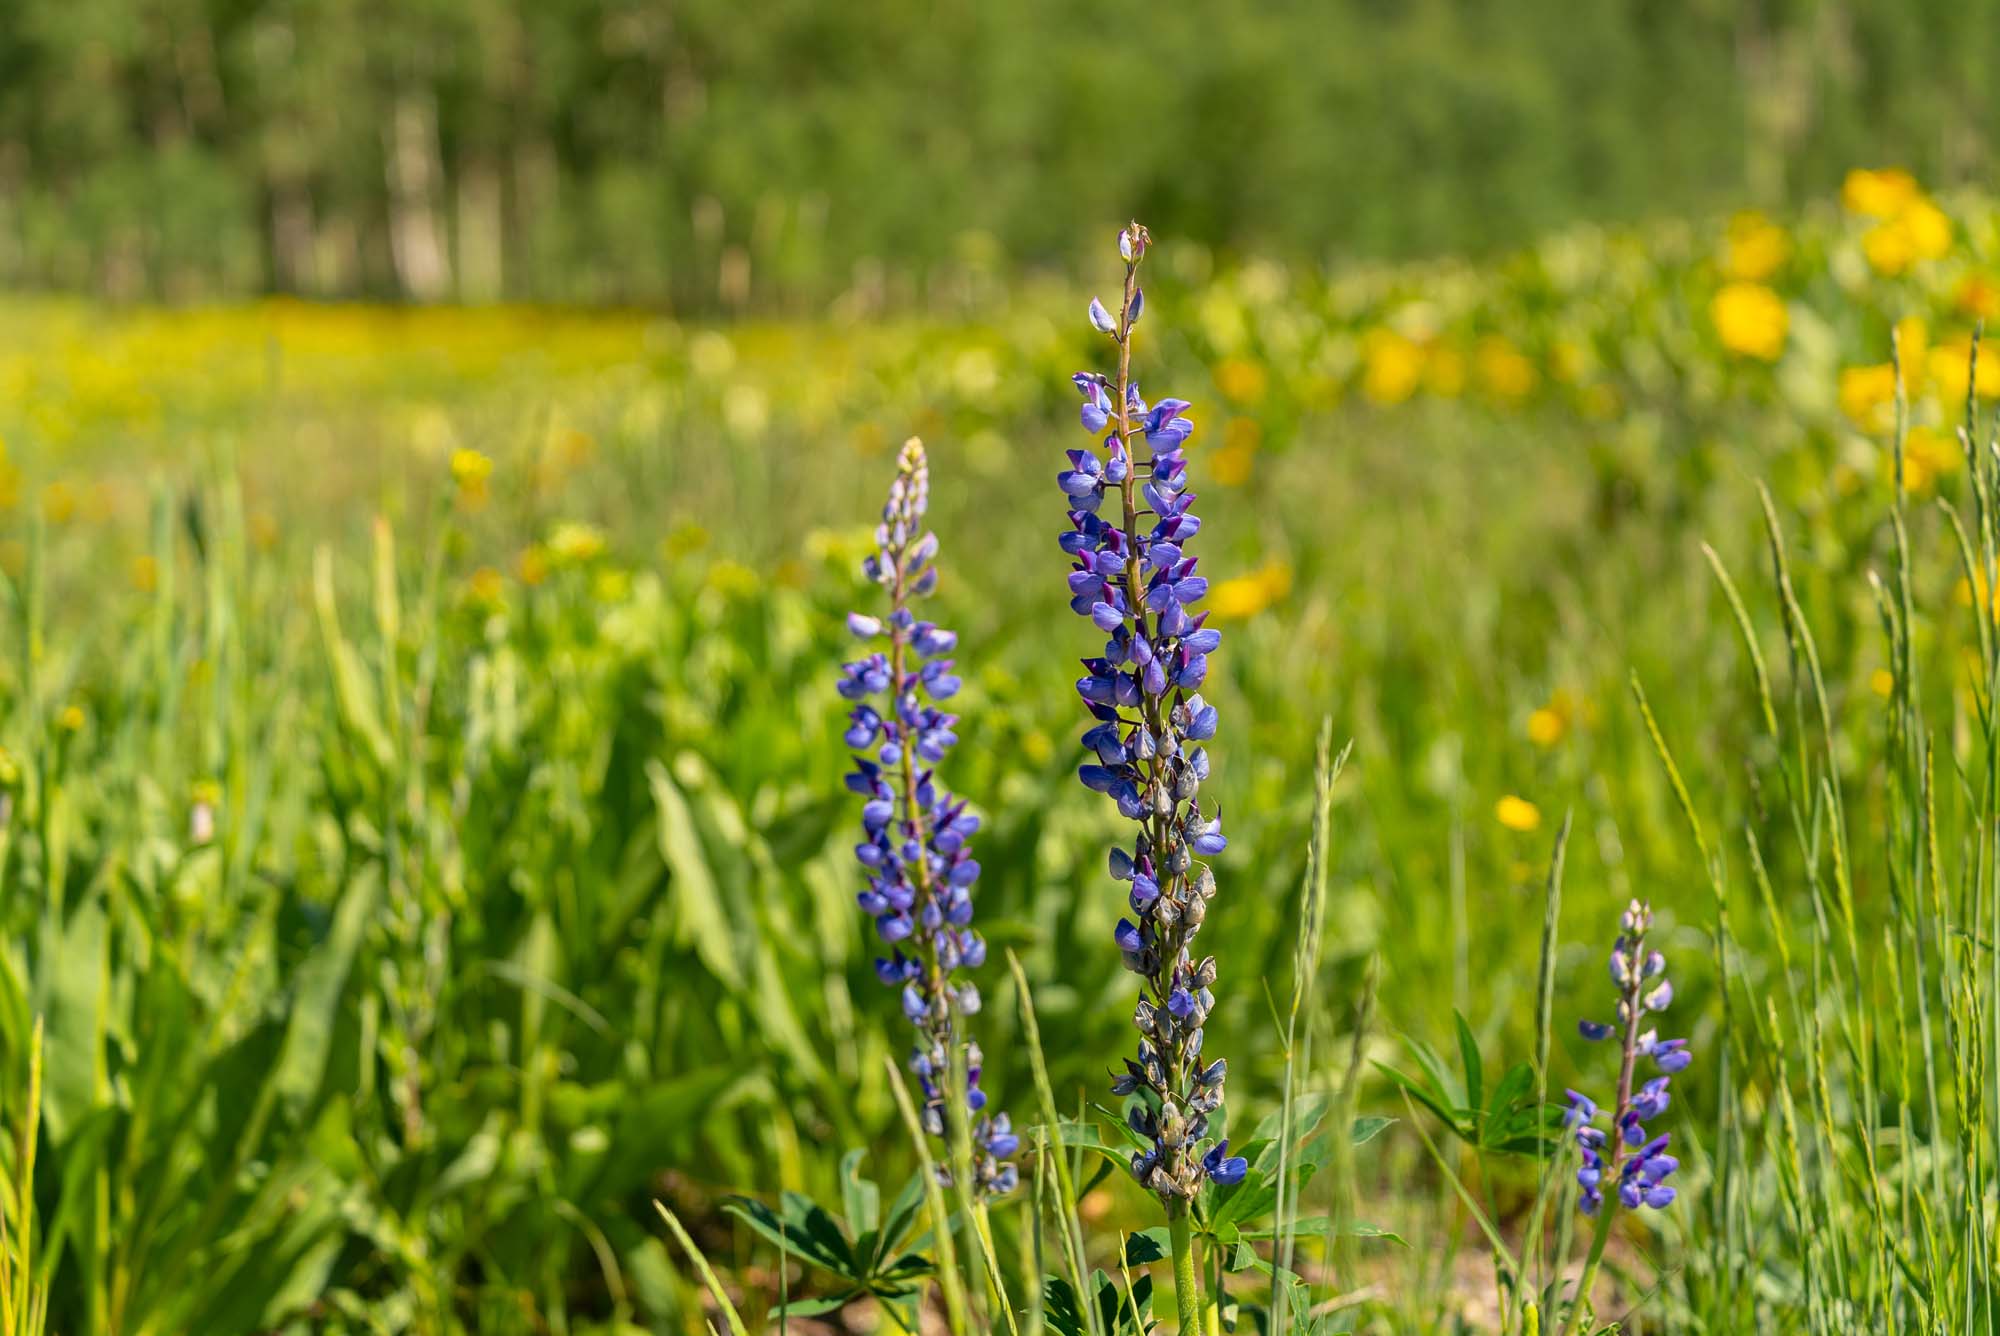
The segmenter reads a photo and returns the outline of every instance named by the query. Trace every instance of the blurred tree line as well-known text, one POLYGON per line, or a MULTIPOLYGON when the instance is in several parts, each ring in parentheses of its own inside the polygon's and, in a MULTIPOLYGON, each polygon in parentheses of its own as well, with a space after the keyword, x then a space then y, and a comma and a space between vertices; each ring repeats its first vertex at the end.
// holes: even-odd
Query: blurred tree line
POLYGON ((269 291, 476 301, 504 297, 717 308, 811 306, 845 291, 917 297, 952 273, 994 264, 1063 264, 1129 214, 1172 236, 1308 259, 1504 246, 1578 216, 1617 219, 1786 200, 1827 188, 1848 165, 1896 162, 1941 185, 1987 173, 2000 120, 2000 0, 1266 0, 1178 5, 1122 0, 301 0, 0 0, 0 282, 172 299, 269 291))

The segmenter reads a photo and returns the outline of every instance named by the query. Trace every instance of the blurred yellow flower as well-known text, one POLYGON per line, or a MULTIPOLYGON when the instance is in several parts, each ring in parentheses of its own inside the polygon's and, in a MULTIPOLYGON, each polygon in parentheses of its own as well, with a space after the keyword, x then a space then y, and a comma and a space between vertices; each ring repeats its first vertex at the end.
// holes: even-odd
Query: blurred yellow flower
POLYGON ((1884 410, 1893 402, 1896 390, 1895 368, 1890 364, 1884 363, 1879 365, 1844 368, 1840 375, 1838 398, 1842 412, 1858 426, 1870 431, 1881 431, 1887 426, 1884 410))
POLYGON ((142 553, 132 558, 129 568, 130 581, 134 589, 142 593, 152 593, 158 588, 158 565, 156 559, 150 554, 142 553))
POLYGON ((1950 252, 1953 238, 1953 229, 1950 220, 1936 204, 1927 198, 1919 198, 1899 217, 1898 224, 1904 229, 1914 256, 1919 259, 1940 259, 1950 252))
POLYGON ((552 526, 546 544, 550 557, 559 564, 581 564, 599 557, 605 550, 605 539, 601 530, 587 523, 572 521, 564 521, 552 526))
POLYGON ((1538 377, 1535 366, 1507 340, 1499 335, 1490 335, 1481 339, 1475 352, 1475 361, 1480 381, 1488 392, 1503 400, 1516 401, 1526 397, 1535 387, 1538 377))
MULTIPOLYGON (((1971 346, 1969 338, 1940 345, 1930 351, 1928 363, 1930 377, 1947 412, 1955 413, 1963 406, 1968 390, 1968 375, 1971 371, 1971 346)), ((1982 398, 2000 398, 2000 361, 1990 349, 1982 347, 1976 370, 1976 394, 1982 398)))
POLYGON ((1922 317, 1911 315, 1897 321, 1893 327, 1894 345, 1897 360, 1903 369, 1904 382, 1906 390, 1913 390, 1921 384, 1926 368, 1925 360, 1929 347, 1929 327, 1922 317))
POLYGON ((504 598, 505 578, 499 570, 490 566, 482 566, 474 571, 469 578, 467 587, 470 597, 477 602, 489 605, 496 605, 504 598))
POLYGON ((1730 279, 1746 282, 1761 282, 1778 271, 1789 257, 1792 249, 1790 237, 1783 228, 1772 223, 1760 213, 1748 211, 1736 215, 1730 222, 1724 250, 1722 268, 1730 279))
POLYGON ((1222 432, 1222 445, 1209 460, 1207 472, 1219 485, 1238 486, 1249 479, 1254 469, 1256 454, 1262 438, 1262 426, 1256 419, 1239 416, 1226 420, 1222 432))
POLYGON ((469 507, 476 507, 484 502, 487 496, 488 483, 493 470, 493 462, 490 457, 475 449, 461 448, 454 451, 450 458, 450 470, 461 501, 469 507))
POLYGON ((547 550, 541 544, 533 544, 522 550, 517 560, 517 574, 522 583, 531 587, 540 585, 546 580, 549 572, 549 562, 547 550))
POLYGON ((2000 319, 2000 284, 1986 274, 1967 274, 1959 284, 1954 294, 1953 304, 1959 312, 1971 318, 1990 321, 2000 319))
POLYGON ((1892 692, 1894 685, 1894 676, 1888 669, 1878 668, 1873 671, 1870 677, 1870 688, 1876 695, 1887 698, 1892 692))
POLYGON ((1535 745, 1546 748, 1556 745, 1567 731, 1567 722, 1562 714, 1549 707, 1540 707, 1531 712, 1527 721, 1527 735, 1535 745))
POLYGON ((1929 199, 1917 195, 1892 216, 1869 230, 1862 239, 1863 251, 1872 267, 1879 273, 1891 277, 1902 274, 1918 261, 1938 259, 1950 252, 1953 238, 1952 224, 1946 215, 1929 199))
POLYGON ((1253 616, 1285 597, 1292 587, 1293 573, 1289 563, 1274 559, 1248 575, 1222 581, 1211 588, 1208 607, 1217 621, 1241 620, 1253 616))
POLYGON ((1504 826, 1513 831, 1524 833, 1533 831, 1539 827, 1542 815, 1534 804, 1520 797, 1509 794, 1499 799, 1495 806, 1495 818, 1504 826))
POLYGON ((1914 249, 1906 231, 1893 223, 1883 223, 1869 230, 1862 239, 1863 252, 1872 268, 1885 276, 1894 277, 1903 274, 1915 259, 1914 249))
POLYGON ((86 721, 86 714, 80 705, 72 704, 63 708, 57 716, 57 724, 60 730, 72 734, 81 731, 86 721))
POLYGON ((1364 370, 1362 387, 1364 395, 1376 404, 1389 405, 1405 402, 1418 387, 1424 363, 1424 350, 1412 340, 1384 327, 1368 330, 1363 339, 1364 370))
POLYGON ((1732 352, 1766 361, 1776 361, 1782 353, 1789 328, 1789 315, 1783 300, 1771 289, 1758 283, 1734 282, 1722 287, 1711 301, 1711 317, 1723 345, 1732 352))
POLYGON ((1920 192, 1913 176, 1900 169, 1869 170, 1857 168, 1849 172, 1843 184, 1842 195, 1843 206, 1850 212, 1876 218, 1887 218, 1898 215, 1920 192))
MULTIPOLYGON (((1963 458, 1956 442, 1946 434, 1924 425, 1909 428, 1904 441, 1903 480, 1906 492, 1919 493, 1928 490, 1938 477, 1955 471, 1963 458)), ((1885 454, 1885 467, 1893 471, 1893 456, 1885 454)))
POLYGON ((1229 358, 1218 364, 1214 371, 1215 382, 1222 395, 1230 401, 1248 406, 1257 404, 1263 399, 1268 388, 1268 375, 1263 367, 1242 358, 1229 358))

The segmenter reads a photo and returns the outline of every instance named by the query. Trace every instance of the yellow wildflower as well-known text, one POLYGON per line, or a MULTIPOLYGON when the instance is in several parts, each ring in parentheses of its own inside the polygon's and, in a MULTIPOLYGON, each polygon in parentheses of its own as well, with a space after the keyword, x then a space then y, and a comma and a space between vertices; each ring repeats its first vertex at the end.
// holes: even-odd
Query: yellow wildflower
POLYGON ((129 569, 130 579, 134 589, 142 593, 153 593, 158 587, 158 567, 156 559, 150 554, 140 554, 132 558, 129 569))
POLYGON ((490 457, 475 449, 461 448, 454 451, 450 458, 450 468, 461 502, 471 509, 484 503, 488 493, 488 483, 494 466, 490 457))
POLYGON ((467 582, 468 593, 474 601, 488 605, 497 605, 504 595, 505 578, 499 570, 490 566, 482 566, 474 571, 467 582))
POLYGON ((1878 365, 1844 368, 1840 376, 1838 398, 1843 413, 1858 426, 1866 430, 1879 431, 1885 428, 1884 409, 1894 401, 1896 386, 1895 368, 1890 364, 1884 363, 1878 365))
POLYGON ((1474 356, 1480 380, 1489 393, 1503 400, 1518 401, 1533 391, 1538 377, 1533 363, 1504 338, 1497 335, 1490 335, 1480 340, 1474 356))
POLYGON ((1208 607, 1217 621, 1241 620, 1253 616, 1285 597, 1291 590, 1293 574, 1290 564, 1274 559, 1249 575, 1222 581, 1211 588, 1208 607))
POLYGON ((1723 345, 1732 352, 1769 362, 1776 361, 1783 351, 1789 327, 1789 315, 1783 300, 1771 289, 1758 283, 1736 282, 1725 286, 1717 292, 1711 303, 1711 317, 1723 345))
MULTIPOLYGON (((1903 483, 1905 492, 1920 493, 1928 490, 1939 476, 1952 472, 1961 461, 1956 443, 1944 434, 1928 426, 1918 425, 1910 428, 1904 440, 1903 463, 1903 483)), ((1883 467, 1885 476, 1894 483, 1894 456, 1885 451, 1883 467)))
POLYGON ((602 531, 590 524, 565 520, 553 526, 547 540, 547 548, 550 556, 559 564, 581 564, 594 559, 605 551, 605 539, 602 531))
POLYGON ((1888 669, 1878 668, 1873 671, 1870 677, 1870 688, 1876 695, 1886 698, 1892 693, 1894 685, 1894 676, 1888 669))
POLYGON ((1959 284, 1954 294, 1953 302, 1958 312, 1975 319, 1992 321, 2000 318, 2000 286, 1991 277, 1977 273, 1967 275, 1959 284))
POLYGON ((1390 405, 1407 401, 1418 386, 1424 363, 1424 349, 1413 341, 1391 330, 1377 327, 1367 332, 1362 342, 1365 365, 1362 388, 1365 396, 1377 404, 1390 405))
POLYGON ((1876 218, 1890 218, 1900 213, 1919 193, 1917 182, 1908 172, 1900 169, 1869 170, 1857 168, 1849 172, 1843 184, 1842 195, 1843 206, 1850 212, 1876 218))
POLYGON ((1499 799, 1495 806, 1495 818, 1504 826, 1513 831, 1524 833, 1531 832, 1539 827, 1542 815, 1534 804, 1520 797, 1510 794, 1499 799))
POLYGON ((1952 224, 1940 208, 1928 198, 1919 198, 1898 218, 1898 224, 1904 231, 1914 257, 1918 259, 1940 259, 1950 252, 1953 236, 1952 224))
POLYGON ((531 587, 541 585, 549 574, 549 558, 547 550, 541 544, 532 544, 520 553, 517 563, 517 573, 522 583, 531 587))
POLYGON ((1563 737, 1567 729, 1567 722, 1563 715, 1554 709, 1545 706, 1533 710, 1527 719, 1527 735, 1536 746, 1547 748, 1556 745, 1563 737))
POLYGON ((81 731, 86 721, 86 714, 80 705, 71 704, 61 709, 56 722, 61 731, 74 734, 81 731))
POLYGON ((1218 364, 1214 371, 1215 383, 1223 396, 1232 402, 1253 406, 1262 400, 1268 390, 1268 375, 1263 367, 1242 358, 1229 358, 1218 364))
MULTIPOLYGON (((1962 406, 1967 394, 1971 351, 1970 340, 1959 340, 1931 349, 1928 361, 1930 378, 1948 412, 1956 413, 1962 406)), ((1988 347, 1982 347, 1976 371, 1976 392, 1979 397, 1989 399, 2000 398, 2000 361, 1988 347)))
POLYGON ((1889 277, 1899 276, 1907 270, 1916 257, 1909 234, 1894 222, 1879 224, 1867 232, 1862 239, 1863 252, 1869 263, 1877 272, 1889 277))
POLYGON ((1262 427, 1255 419, 1241 416, 1228 419, 1223 425, 1221 446, 1209 461, 1207 472, 1218 484, 1233 486, 1247 481, 1254 468, 1257 449, 1261 443, 1262 427))
POLYGON ((1738 214, 1731 220, 1725 244, 1722 268, 1728 277, 1740 282, 1761 282, 1777 272, 1791 255, 1791 241, 1784 229, 1772 223, 1760 213, 1749 211, 1738 214))

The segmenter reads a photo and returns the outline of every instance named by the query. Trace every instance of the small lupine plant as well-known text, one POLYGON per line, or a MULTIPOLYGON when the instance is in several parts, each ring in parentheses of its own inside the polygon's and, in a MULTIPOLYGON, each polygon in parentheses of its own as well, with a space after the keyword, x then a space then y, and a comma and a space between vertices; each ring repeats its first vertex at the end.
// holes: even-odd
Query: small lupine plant
POLYGON ((1117 238, 1126 273, 1117 316, 1093 297, 1087 318, 1116 347, 1116 374, 1082 371, 1072 377, 1083 398, 1081 421, 1102 449, 1072 449, 1057 481, 1069 505, 1061 546, 1074 562, 1068 580, 1072 609, 1109 637, 1101 655, 1086 658, 1076 688, 1095 722, 1082 739, 1094 759, 1078 771, 1082 784, 1113 799, 1121 815, 1137 824, 1132 850, 1112 849, 1109 874, 1127 885, 1131 917, 1118 920, 1115 938, 1125 966, 1144 980, 1134 1016, 1138 1045, 1111 1087, 1118 1096, 1134 1096, 1127 1121, 1147 1144, 1130 1157, 1134 1177, 1161 1199, 1172 1229, 1183 1324, 1199 1321, 1189 1242, 1189 1208, 1205 1181, 1231 1186, 1246 1176, 1247 1160, 1229 1155, 1227 1139, 1210 1141, 1210 1123, 1222 1106, 1226 1060, 1203 1055, 1204 1026, 1214 1005, 1215 959, 1194 957, 1193 945, 1217 888, 1205 858, 1227 847, 1218 813, 1203 810, 1198 791, 1211 766, 1203 744, 1217 732, 1217 711, 1198 694, 1221 638, 1192 608, 1208 591, 1186 546, 1199 530, 1183 451, 1192 429, 1186 400, 1166 397, 1148 406, 1131 376, 1133 333, 1144 306, 1138 274, 1150 240, 1145 228, 1133 222, 1117 238))
POLYGON ((1610 1108, 1610 1132, 1597 1123, 1601 1110, 1590 1096, 1570 1089, 1565 1124, 1573 1133, 1581 1161, 1576 1176, 1579 1209, 1598 1221, 1575 1301, 1563 1331, 1571 1331, 1586 1305, 1609 1234, 1611 1219, 1618 1207, 1664 1209, 1674 1201, 1677 1190, 1666 1181, 1680 1165, 1669 1151, 1669 1134, 1651 1135, 1647 1126, 1669 1106, 1671 1077, 1689 1067, 1693 1059, 1686 1038, 1660 1039, 1647 1020, 1668 1007, 1674 995, 1664 954, 1647 943, 1653 917, 1650 905, 1633 899, 1622 915, 1619 934, 1609 955, 1609 971, 1617 996, 1613 1022, 1582 1019, 1578 1032, 1593 1043, 1619 1038, 1621 1058, 1615 1101, 1610 1108), (1641 1059, 1650 1059, 1657 1073, 1642 1080, 1641 1059))
POLYGON ((911 604, 936 589, 938 539, 922 527, 928 499, 928 466, 922 443, 913 438, 904 445, 863 573, 887 590, 888 616, 849 613, 848 629, 862 641, 886 640, 887 647, 843 666, 838 691, 854 704, 844 740, 858 754, 846 785, 863 798, 863 839, 854 849, 868 882, 856 899, 891 952, 874 965, 883 984, 900 989, 901 1008, 918 1033, 908 1065, 922 1088, 922 1125, 949 1146, 953 1069, 963 1067, 963 1109, 982 1115, 971 1129, 975 1179, 982 1196, 1002 1195, 1017 1186, 1018 1172, 1010 1160, 1019 1145, 1006 1114, 985 1116, 986 1095, 979 1087, 982 1058, 965 1021, 981 1006, 978 987, 960 974, 984 963, 987 945, 973 927, 972 890, 981 871, 967 844, 980 819, 938 779, 935 768, 956 741, 955 718, 937 705, 957 694, 961 681, 952 671, 957 634, 915 617, 911 604), (869 702, 886 697, 886 711, 869 702))

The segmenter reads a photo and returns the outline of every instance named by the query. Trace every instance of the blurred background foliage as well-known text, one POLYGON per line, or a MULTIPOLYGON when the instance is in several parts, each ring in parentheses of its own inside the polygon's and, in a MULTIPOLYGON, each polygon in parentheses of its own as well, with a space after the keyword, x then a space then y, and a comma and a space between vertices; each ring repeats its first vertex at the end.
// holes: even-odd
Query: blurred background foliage
POLYGON ((844 292, 914 299, 993 263, 1068 265, 1101 235, 1101 220, 1141 215, 1160 233, 1235 254, 1314 262, 1512 247, 1581 216, 1608 223, 1791 204, 1827 192, 1855 162, 1899 161, 1942 187, 1990 177, 2000 116, 2000 11, 1991 0, 1724 0, 1507 3, 1266 0, 1232 5, 864 0, 860 3, 600 0, 16 0, 0 9, 0 281, 174 301, 280 290, 308 295, 663 303, 691 310, 814 306, 844 292))

